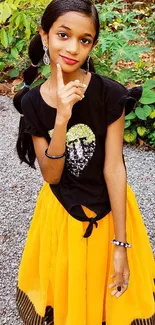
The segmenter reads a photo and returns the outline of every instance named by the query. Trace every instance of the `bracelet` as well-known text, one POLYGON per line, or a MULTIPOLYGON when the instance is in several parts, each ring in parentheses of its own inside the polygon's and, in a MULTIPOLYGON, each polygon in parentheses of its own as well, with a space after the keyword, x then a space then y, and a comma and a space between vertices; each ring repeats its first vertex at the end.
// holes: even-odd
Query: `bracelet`
POLYGON ((65 156, 66 156, 66 150, 63 154, 55 156, 51 155, 49 155, 47 151, 48 149, 48 147, 45 151, 46 158, 47 157, 51 159, 59 159, 65 156))
POLYGON ((131 248, 132 247, 131 244, 130 244, 127 242, 122 242, 115 239, 110 242, 114 244, 116 244, 114 245, 121 246, 127 248, 131 248))

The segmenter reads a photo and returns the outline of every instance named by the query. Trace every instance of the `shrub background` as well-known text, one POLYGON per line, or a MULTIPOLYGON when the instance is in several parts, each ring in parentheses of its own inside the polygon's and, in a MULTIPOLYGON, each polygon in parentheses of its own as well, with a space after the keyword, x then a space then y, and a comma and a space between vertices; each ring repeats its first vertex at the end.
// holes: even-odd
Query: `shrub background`
MULTIPOLYGON (((126 117, 124 141, 134 143, 139 139, 155 147, 155 71, 155 5, 150 1, 137 2, 117 0, 105 0, 103 5, 101 1, 96 1, 96 5, 99 11, 101 27, 99 41, 92 54, 95 64, 97 72, 106 75, 119 81, 128 87, 135 85, 143 85, 143 95, 134 112, 126 117)), ((15 78, 20 77, 24 69, 30 64, 27 52, 27 48, 31 38, 37 33, 37 27, 40 22, 40 18, 45 7, 51 1, 41 0, 37 1, 31 0, 6 0, 0 2, 0 38, 1 42, 0 49, 0 81, 3 82, 6 80, 10 82, 15 78)), ((39 70, 39 75, 38 79, 32 86, 44 81, 49 75, 49 67, 45 66, 41 63, 39 70)), ((23 86, 20 83, 19 87, 23 86)))

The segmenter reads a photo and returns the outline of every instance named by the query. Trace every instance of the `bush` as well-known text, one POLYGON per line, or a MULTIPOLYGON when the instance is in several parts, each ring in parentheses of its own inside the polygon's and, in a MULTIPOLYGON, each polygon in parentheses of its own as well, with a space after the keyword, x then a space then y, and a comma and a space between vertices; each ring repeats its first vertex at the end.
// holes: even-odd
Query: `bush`
POLYGON ((1 25, 0 36, 1 43, 0 50, 0 70, 2 74, 1 81, 8 76, 14 78, 18 76, 26 67, 28 63, 27 46, 31 37, 37 33, 37 27, 40 22, 40 17, 48 1, 42 0, 38 1, 32 0, 6 0, 0 3, 0 27, 1 25))
POLYGON ((116 0, 111 2, 107 0, 105 0, 103 5, 98 4, 97 7, 100 13, 101 32, 98 45, 93 52, 93 56, 98 72, 109 76, 127 85, 129 84, 142 83, 148 78, 153 78, 154 72, 148 61, 142 59, 145 52, 146 52, 153 56, 153 52, 151 47, 150 34, 150 26, 147 22, 149 18, 153 27, 154 22, 153 18, 154 14, 152 7, 147 10, 146 17, 144 10, 131 9, 132 11, 128 10, 125 2, 121 0, 116 0))
MULTIPOLYGON (((154 89, 155 89, 154 80, 154 68, 146 57, 153 55, 151 44, 155 39, 154 29, 155 31, 155 5, 145 5, 140 2, 134 2, 131 11, 124 0, 105 0, 103 5, 99 1, 95 1, 97 7, 100 15, 101 31, 99 41, 92 54, 96 68, 98 73, 104 74, 119 81, 127 86, 138 84, 143 84, 143 95, 135 111, 126 117, 124 141, 136 143, 137 138, 143 139, 155 147, 155 125, 154 112, 155 108, 154 104, 155 100, 154 89)), ((0 51, 0 61, 1 81, 10 78, 12 79, 18 77, 29 64, 29 59, 27 53, 27 47, 31 39, 37 32, 37 27, 40 22, 40 18, 43 12, 45 7, 50 1, 42 0, 38 1, 34 0, 6 0, 0 2, 0 28, 1 26, 0 37, 1 42, 0 51)), ((41 65, 39 69, 41 77, 31 86, 35 86, 49 77, 50 70, 48 66, 41 65)))
POLYGON ((137 138, 139 138, 147 143, 149 143, 153 146, 155 147, 155 104, 154 106, 155 100, 155 92, 152 90, 155 89, 155 80, 147 80, 143 85, 143 91, 142 96, 137 106, 134 111, 129 114, 125 117, 125 125, 124 140, 128 143, 136 143, 137 138))

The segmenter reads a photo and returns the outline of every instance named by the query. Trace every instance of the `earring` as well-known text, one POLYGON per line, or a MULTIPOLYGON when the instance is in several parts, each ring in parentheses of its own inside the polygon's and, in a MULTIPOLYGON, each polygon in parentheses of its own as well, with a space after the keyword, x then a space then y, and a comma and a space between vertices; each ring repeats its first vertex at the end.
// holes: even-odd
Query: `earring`
POLYGON ((90 55, 87 59, 87 67, 86 71, 88 74, 89 70, 90 60, 90 55))
POLYGON ((43 61, 45 65, 49 65, 50 64, 50 60, 49 55, 48 46, 44 45, 43 44, 43 49, 45 53, 44 52, 43 61))

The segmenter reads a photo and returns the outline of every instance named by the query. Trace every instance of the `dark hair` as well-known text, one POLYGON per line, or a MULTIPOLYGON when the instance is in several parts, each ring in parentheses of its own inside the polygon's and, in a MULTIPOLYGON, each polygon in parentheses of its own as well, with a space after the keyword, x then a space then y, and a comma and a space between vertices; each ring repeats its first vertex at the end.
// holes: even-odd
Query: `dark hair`
MULTIPOLYGON (((59 17, 68 12, 72 11, 82 13, 86 16, 92 18, 94 22, 96 33, 94 40, 94 44, 97 41, 99 34, 100 27, 98 14, 97 10, 95 6, 91 0, 53 0, 46 8, 41 20, 41 25, 44 31, 48 34, 50 29, 53 24, 59 17)), ((38 71, 37 66, 40 61, 43 57, 44 53, 41 38, 38 33, 31 41, 28 50, 29 56, 32 62, 32 65, 24 71, 24 86, 14 97, 13 101, 14 105, 22 116, 22 109, 21 102, 23 97, 29 89, 29 87, 34 80, 37 75, 38 71)), ((32 138, 31 135, 24 133, 24 119, 25 118, 21 117, 19 125, 19 133, 17 142, 16 146, 18 155, 21 161, 25 162, 32 167, 34 167, 35 155, 32 138)), ((90 59, 89 70, 91 72, 95 72, 95 70, 92 59, 90 59)), ((87 59, 83 64, 82 68, 86 70, 87 68, 87 59)))

